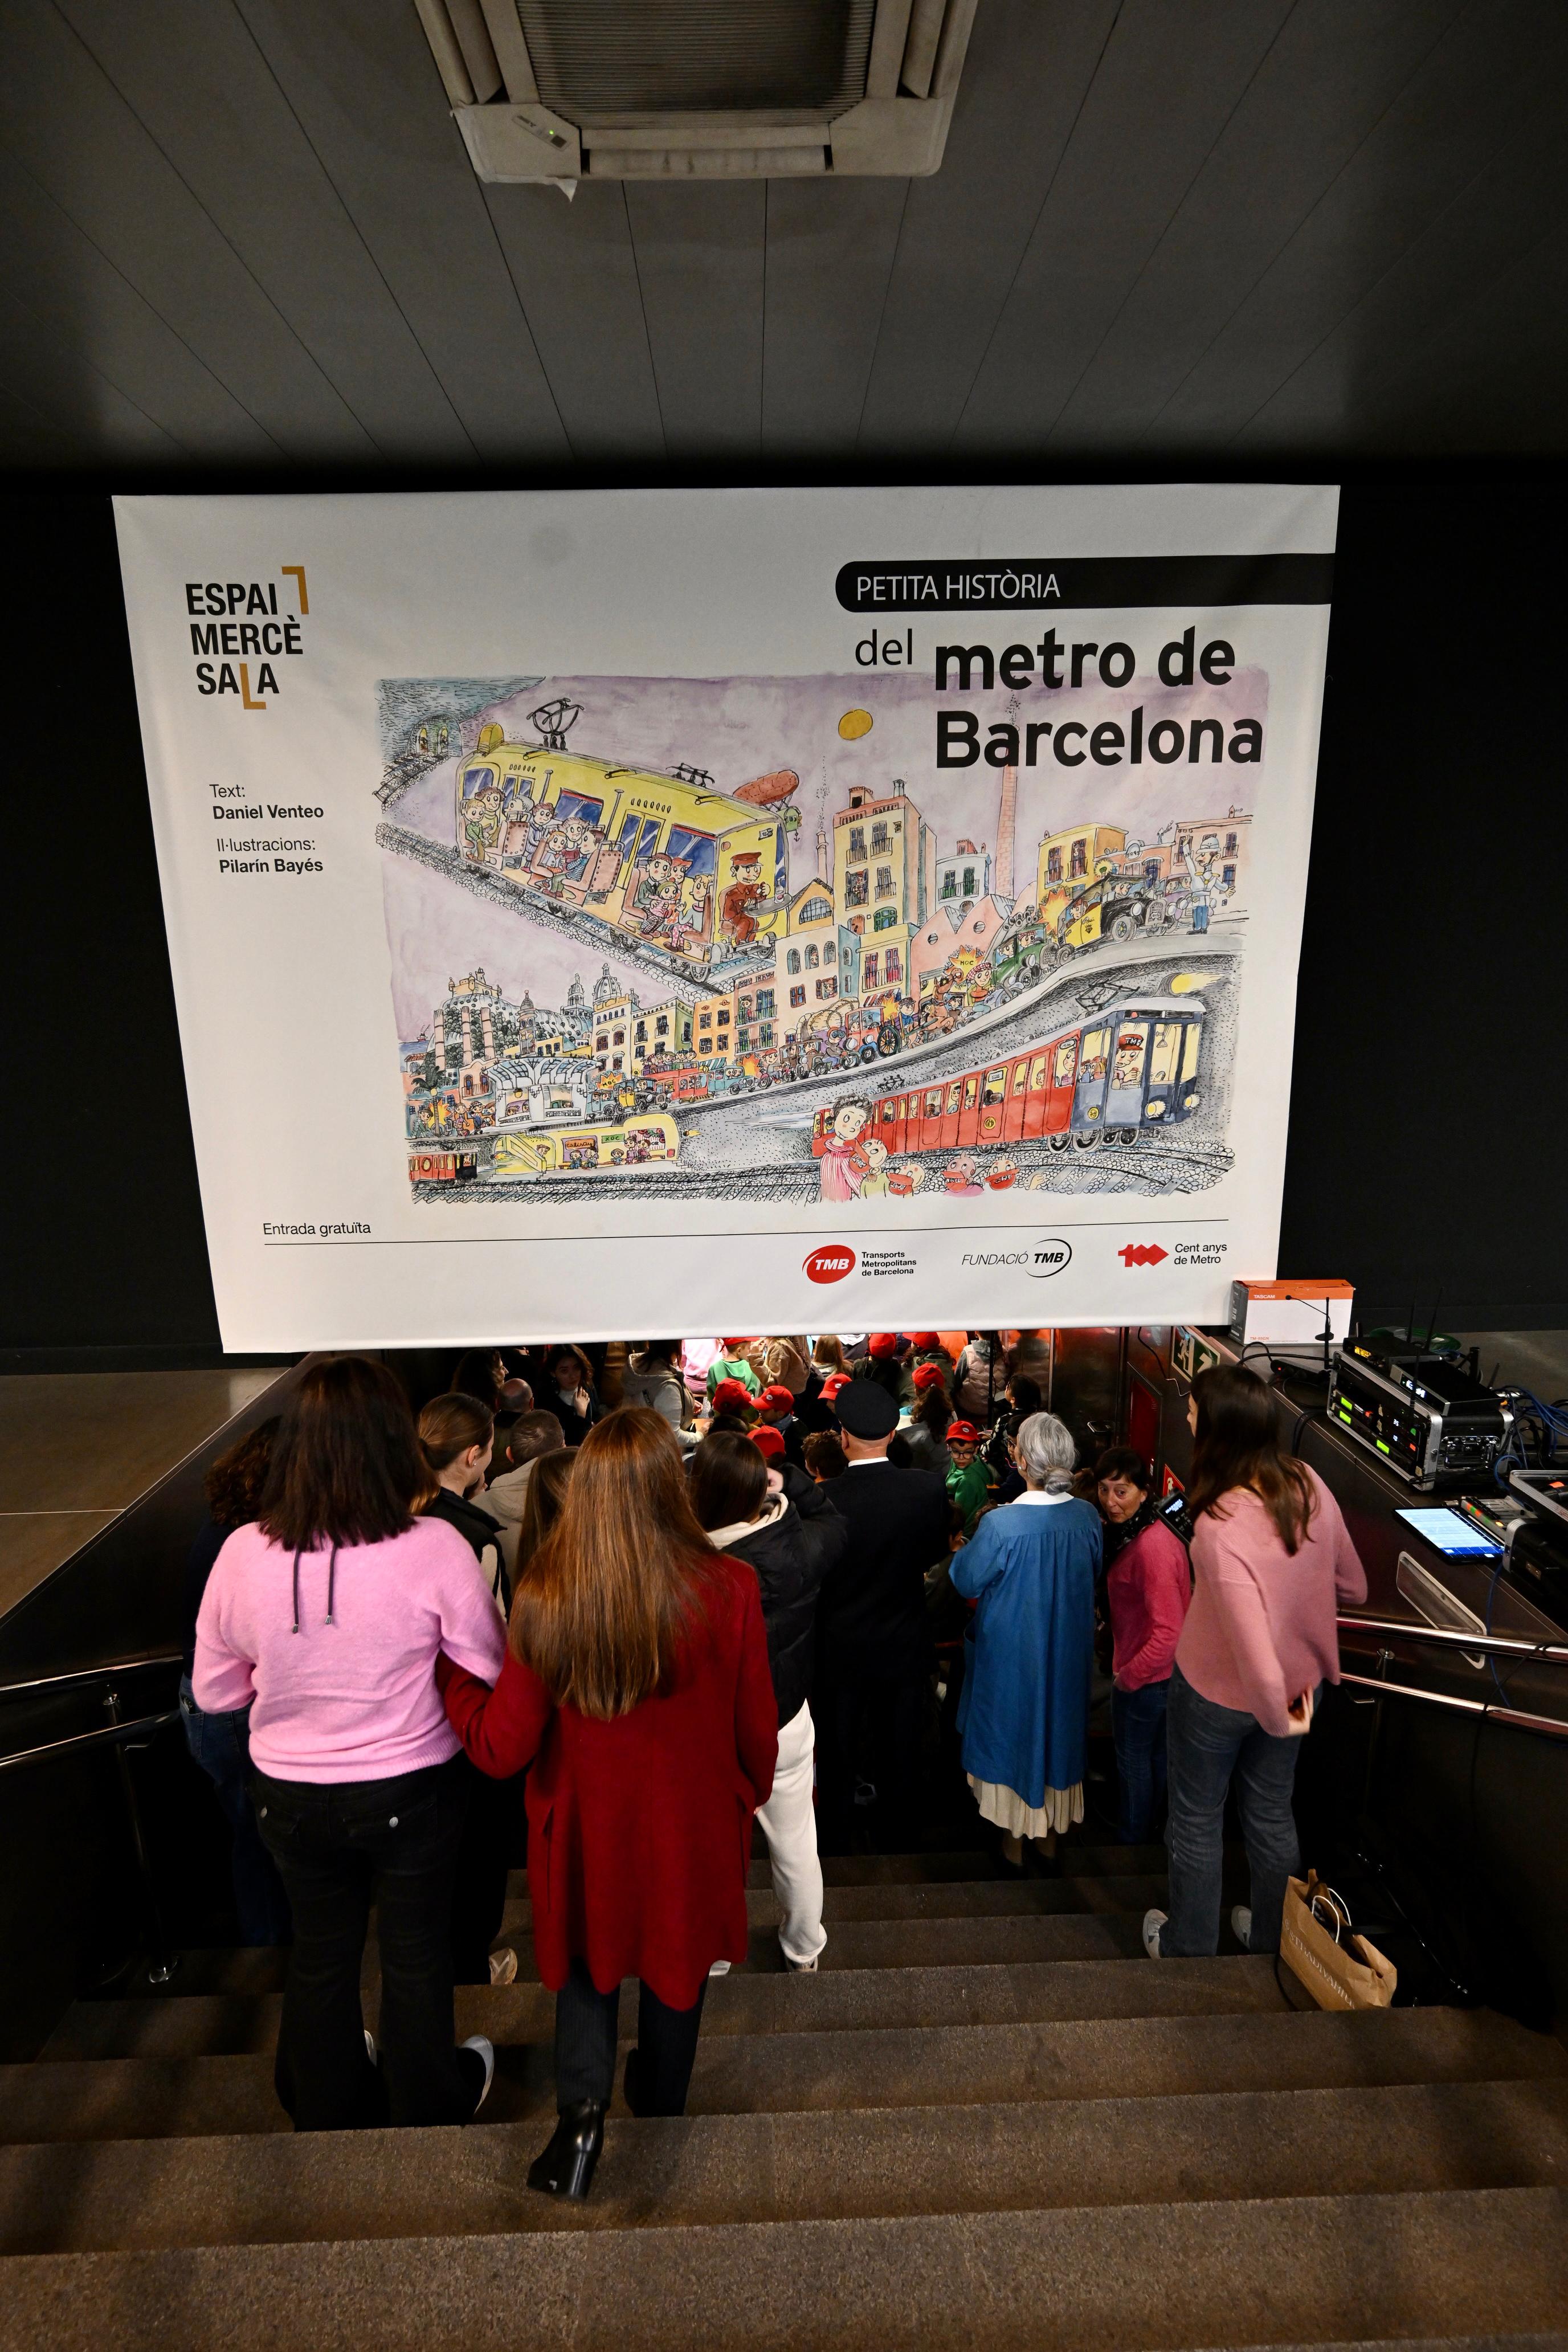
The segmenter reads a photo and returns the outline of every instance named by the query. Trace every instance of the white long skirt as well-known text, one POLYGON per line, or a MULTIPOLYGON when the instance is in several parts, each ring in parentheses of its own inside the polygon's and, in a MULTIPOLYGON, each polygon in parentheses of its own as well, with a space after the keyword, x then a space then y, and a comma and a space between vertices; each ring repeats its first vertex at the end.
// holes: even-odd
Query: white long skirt
POLYGON ((1064 1831, 1084 1819, 1083 1783, 1063 1790, 1046 1787, 1041 1807, 1033 1809, 1011 1787, 982 1781, 973 1775, 966 1775, 983 1817, 1013 1836, 1035 1838, 1064 1831))

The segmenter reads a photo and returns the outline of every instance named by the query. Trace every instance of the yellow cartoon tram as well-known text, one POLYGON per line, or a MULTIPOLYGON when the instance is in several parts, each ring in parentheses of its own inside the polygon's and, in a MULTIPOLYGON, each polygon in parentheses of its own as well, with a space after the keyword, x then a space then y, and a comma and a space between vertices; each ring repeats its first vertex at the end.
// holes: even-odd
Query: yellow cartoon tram
POLYGON ((752 948, 773 935, 788 886, 785 825, 779 812, 717 792, 703 771, 643 771, 560 748, 511 743, 494 722, 481 730, 474 752, 458 764, 456 778, 457 844, 465 862, 492 870, 514 887, 625 939, 697 965, 752 948))
POLYGON ((540 1131, 498 1135, 494 1146, 493 1174, 500 1179, 609 1167, 634 1167, 675 1162, 679 1154, 679 1134, 674 1119, 666 1113, 639 1113, 616 1124, 587 1125, 540 1131))

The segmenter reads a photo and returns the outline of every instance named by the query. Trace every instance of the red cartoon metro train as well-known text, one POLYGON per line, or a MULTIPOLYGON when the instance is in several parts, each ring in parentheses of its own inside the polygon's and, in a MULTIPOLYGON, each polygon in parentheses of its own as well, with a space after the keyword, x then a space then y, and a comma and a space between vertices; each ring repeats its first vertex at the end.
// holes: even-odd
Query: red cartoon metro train
MULTIPOLYGON (((1042 1139, 1053 1150, 1090 1149, 1100 1140, 1123 1142, 1183 1123, 1200 1107, 1199 1068, 1205 1007, 1198 998, 1141 997, 1107 1006, 1021 1050, 958 1076, 876 1098, 869 1129, 894 1154, 981 1148, 1042 1139)), ((813 1126, 813 1151, 820 1158, 832 1133, 833 1105, 818 1110, 813 1126)))

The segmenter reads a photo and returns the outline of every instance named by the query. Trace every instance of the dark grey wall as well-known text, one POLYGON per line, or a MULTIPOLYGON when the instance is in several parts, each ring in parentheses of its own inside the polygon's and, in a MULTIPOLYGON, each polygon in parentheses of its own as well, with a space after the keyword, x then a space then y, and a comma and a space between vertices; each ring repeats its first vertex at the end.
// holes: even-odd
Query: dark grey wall
MULTIPOLYGON (((1555 555, 1568 514, 1561 476, 1352 482, 1344 494, 1297 1033, 1281 1265, 1287 1273, 1352 1276, 1373 1318, 1442 1293, 1444 1322, 1463 1329, 1568 1326, 1568 1266, 1552 1202, 1552 1172, 1568 1157, 1568 1092, 1553 1076, 1568 1014, 1554 784, 1562 759, 1552 678, 1568 616, 1568 593, 1555 555)), ((0 1298, 0 1364, 201 1361, 218 1350, 161 912, 110 509, 102 496, 33 493, 5 501, 7 532, 27 594, 15 598, 0 646, 0 698, 13 741, 7 835, 14 877, 5 940, 13 1143, 5 1157, 26 1273, 0 1298)))

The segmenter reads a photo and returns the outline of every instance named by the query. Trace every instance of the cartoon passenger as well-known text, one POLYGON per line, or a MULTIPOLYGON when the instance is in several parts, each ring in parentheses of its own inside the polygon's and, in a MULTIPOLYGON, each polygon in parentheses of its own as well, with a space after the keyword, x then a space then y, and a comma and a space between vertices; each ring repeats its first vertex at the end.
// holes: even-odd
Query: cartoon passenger
POLYGON ((1184 841, 1182 854, 1190 879, 1191 928, 1194 933, 1206 933, 1209 926, 1211 902, 1219 890, 1216 870, 1218 845, 1217 836, 1208 835, 1204 839, 1197 860, 1194 859, 1190 843, 1184 841))
POLYGON ((706 938, 710 918, 710 900, 708 882, 704 877, 689 875, 681 881, 679 901, 670 930, 670 946, 679 952, 693 952, 706 938))
POLYGON ((757 935, 758 927, 752 909, 763 898, 760 852, 739 854, 731 860, 731 879, 721 900, 721 916, 727 940, 737 948, 750 943, 757 935))
POLYGON ((584 819, 573 817, 555 825, 547 837, 537 859, 537 869, 543 878, 543 887, 548 895, 563 896, 566 884, 580 882, 585 872, 595 845, 595 831, 584 819))
POLYGON ((487 786, 463 804, 463 845, 466 855, 474 860, 483 860, 487 852, 498 840, 501 825, 502 805, 500 792, 493 785, 487 786))
POLYGON ((821 1199, 843 1202, 858 1196, 869 1164, 860 1141, 871 1119, 871 1107, 864 1101, 850 1099, 839 1102, 833 1111, 831 1135, 820 1160, 821 1199))
POLYGON ((668 854, 656 852, 647 858, 632 898, 630 910, 638 919, 642 937, 652 938, 669 929, 679 916, 681 880, 686 862, 670 857, 668 854))
POLYGON ((984 1188, 976 1179, 976 1162, 973 1155, 960 1155, 950 1161, 944 1172, 944 1188, 949 1196, 963 1197, 980 1197, 984 1188))

